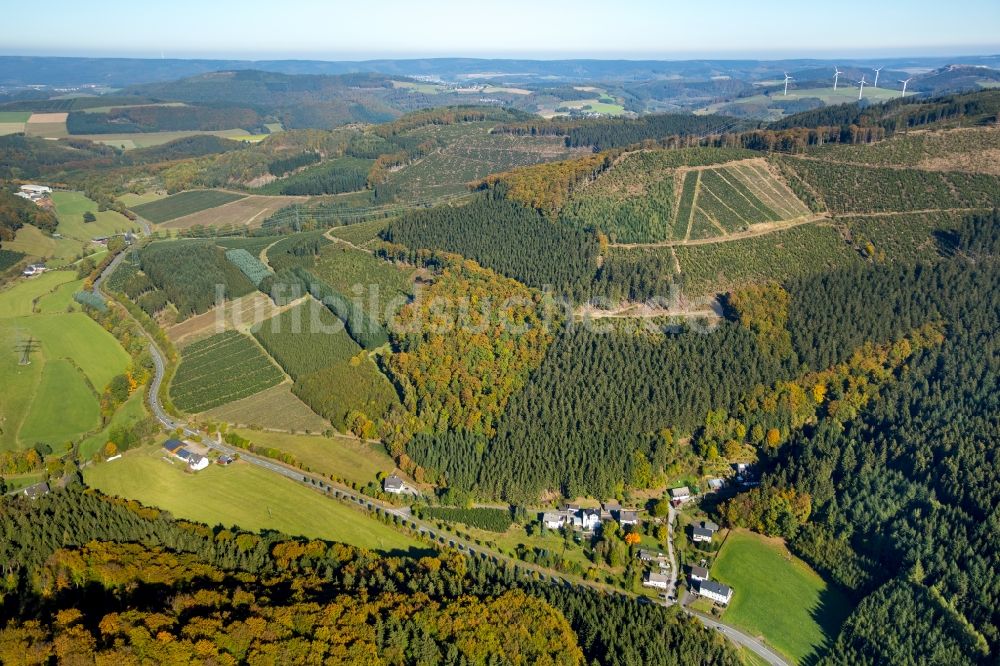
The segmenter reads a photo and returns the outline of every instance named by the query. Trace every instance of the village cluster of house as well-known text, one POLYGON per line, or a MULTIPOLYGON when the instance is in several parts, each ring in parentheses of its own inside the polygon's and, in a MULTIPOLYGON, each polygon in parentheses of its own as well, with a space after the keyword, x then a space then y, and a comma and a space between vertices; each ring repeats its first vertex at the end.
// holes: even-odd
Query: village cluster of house
POLYGON ((163 445, 163 449, 171 456, 184 462, 193 471, 201 471, 209 466, 209 462, 208 458, 200 454, 193 452, 186 448, 184 442, 174 439, 169 439, 163 445))
POLYGON ((604 521, 617 521, 622 527, 639 525, 638 511, 634 509, 624 509, 616 501, 610 501, 603 504, 601 508, 583 508, 573 504, 566 505, 557 511, 544 512, 541 516, 541 522, 545 528, 556 530, 564 527, 579 530, 585 532, 593 532, 604 521))
POLYGON ((52 188, 42 185, 27 184, 21 186, 15 195, 33 202, 37 204, 48 197, 52 193, 52 188))

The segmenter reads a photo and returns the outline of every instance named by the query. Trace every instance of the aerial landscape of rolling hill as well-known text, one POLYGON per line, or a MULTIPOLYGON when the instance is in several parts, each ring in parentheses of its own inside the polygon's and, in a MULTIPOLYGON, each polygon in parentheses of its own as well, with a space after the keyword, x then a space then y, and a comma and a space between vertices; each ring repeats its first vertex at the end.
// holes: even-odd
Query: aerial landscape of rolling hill
POLYGON ((995 664, 999 653, 1000 355, 1000 81, 999 8, 979 0, 961 0, 946 17, 915 13, 904 3, 843 8, 867 20, 775 47, 773 37, 822 20, 822 10, 792 3, 725 4, 714 33, 689 29, 718 19, 704 8, 576 3, 571 9, 512 2, 503 11, 442 1, 418 8, 385 0, 378 15, 301 0, 267 16, 231 2, 157 10, 101 2, 87 9, 58 0, 46 30, 29 25, 0 52, 0 664, 502 664, 713 665, 995 664))

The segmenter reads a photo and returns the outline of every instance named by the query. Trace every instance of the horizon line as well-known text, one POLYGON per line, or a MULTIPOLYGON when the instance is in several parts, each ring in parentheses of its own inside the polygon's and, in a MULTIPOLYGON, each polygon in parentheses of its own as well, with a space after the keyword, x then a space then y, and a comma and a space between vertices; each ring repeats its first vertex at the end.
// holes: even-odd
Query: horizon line
POLYGON ((674 54, 641 54, 621 55, 609 53, 588 55, 572 54, 561 54, 513 53, 490 55, 455 55, 383 54, 379 55, 352 53, 324 55, 316 54, 262 55, 258 56, 217 54, 213 55, 186 54, 182 55, 148 54, 102 55, 37 53, 0 53, 0 58, 38 58, 96 60, 236 61, 253 63, 286 61, 291 62, 360 63, 384 61, 457 60, 554 62, 558 61, 635 62, 739 61, 773 62, 791 60, 813 60, 826 61, 838 58, 845 61, 869 58, 900 59, 1000 58, 1000 45, 990 47, 994 51, 946 51, 941 47, 927 47, 930 52, 908 49, 897 52, 877 52, 838 53, 820 52, 798 55, 791 53, 777 53, 750 55, 735 52, 727 53, 704 54, 693 52, 678 52, 674 54))

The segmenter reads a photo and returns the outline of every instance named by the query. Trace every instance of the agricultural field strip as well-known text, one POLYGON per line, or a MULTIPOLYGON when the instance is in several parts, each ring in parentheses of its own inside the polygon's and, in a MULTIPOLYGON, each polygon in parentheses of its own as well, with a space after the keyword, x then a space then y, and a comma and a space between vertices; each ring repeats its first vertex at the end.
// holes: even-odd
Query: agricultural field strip
POLYGON ((238 368, 234 365, 233 360, 248 355, 245 349, 240 353, 236 353, 214 359, 202 365, 191 371, 180 381, 172 383, 171 388, 175 390, 185 388, 189 385, 196 385, 205 387, 204 380, 209 377, 214 376, 225 370, 232 371, 239 370, 239 375, 244 378, 258 375, 275 374, 277 368, 273 368, 263 362, 269 358, 255 359, 257 367, 249 367, 245 364, 238 368))
POLYGON ((741 167, 735 167, 729 172, 732 178, 739 181, 749 194, 773 213, 773 221, 797 216, 790 209, 786 200, 782 199, 772 187, 770 182, 766 182, 766 185, 762 186, 760 180, 770 181, 761 176, 761 174, 752 167, 746 170, 741 167))
MULTIPOLYGON (((695 207, 695 223, 692 228, 692 236, 697 229, 699 233, 698 238, 707 238, 714 237, 714 233, 703 236, 699 235, 705 231, 706 224, 719 232, 719 235, 724 236, 729 233, 715 217, 699 205, 695 207)), ((699 191, 699 200, 700 198, 700 189, 699 191)))

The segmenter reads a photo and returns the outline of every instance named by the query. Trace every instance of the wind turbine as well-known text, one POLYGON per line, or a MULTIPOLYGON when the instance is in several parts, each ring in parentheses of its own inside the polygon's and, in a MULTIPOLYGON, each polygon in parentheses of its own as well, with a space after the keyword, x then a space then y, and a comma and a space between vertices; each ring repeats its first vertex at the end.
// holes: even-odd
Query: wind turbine
POLYGON ((900 80, 899 82, 903 84, 902 95, 905 96, 908 83, 912 80, 912 77, 905 80, 900 80))
POLYGON ((839 70, 839 68, 835 66, 834 91, 836 91, 838 87, 838 83, 839 77, 843 72, 839 70))
POLYGON ((786 72, 784 75, 785 78, 784 83, 784 96, 787 96, 788 87, 789 81, 793 80, 793 77, 789 76, 790 75, 786 72))
POLYGON ((860 84, 859 101, 862 99, 864 86, 866 85, 865 75, 863 74, 862 78, 858 83, 860 84))
POLYGON ((877 85, 880 71, 885 67, 883 66, 884 67, 873 68, 873 69, 876 75, 873 87, 877 89, 877 85))

